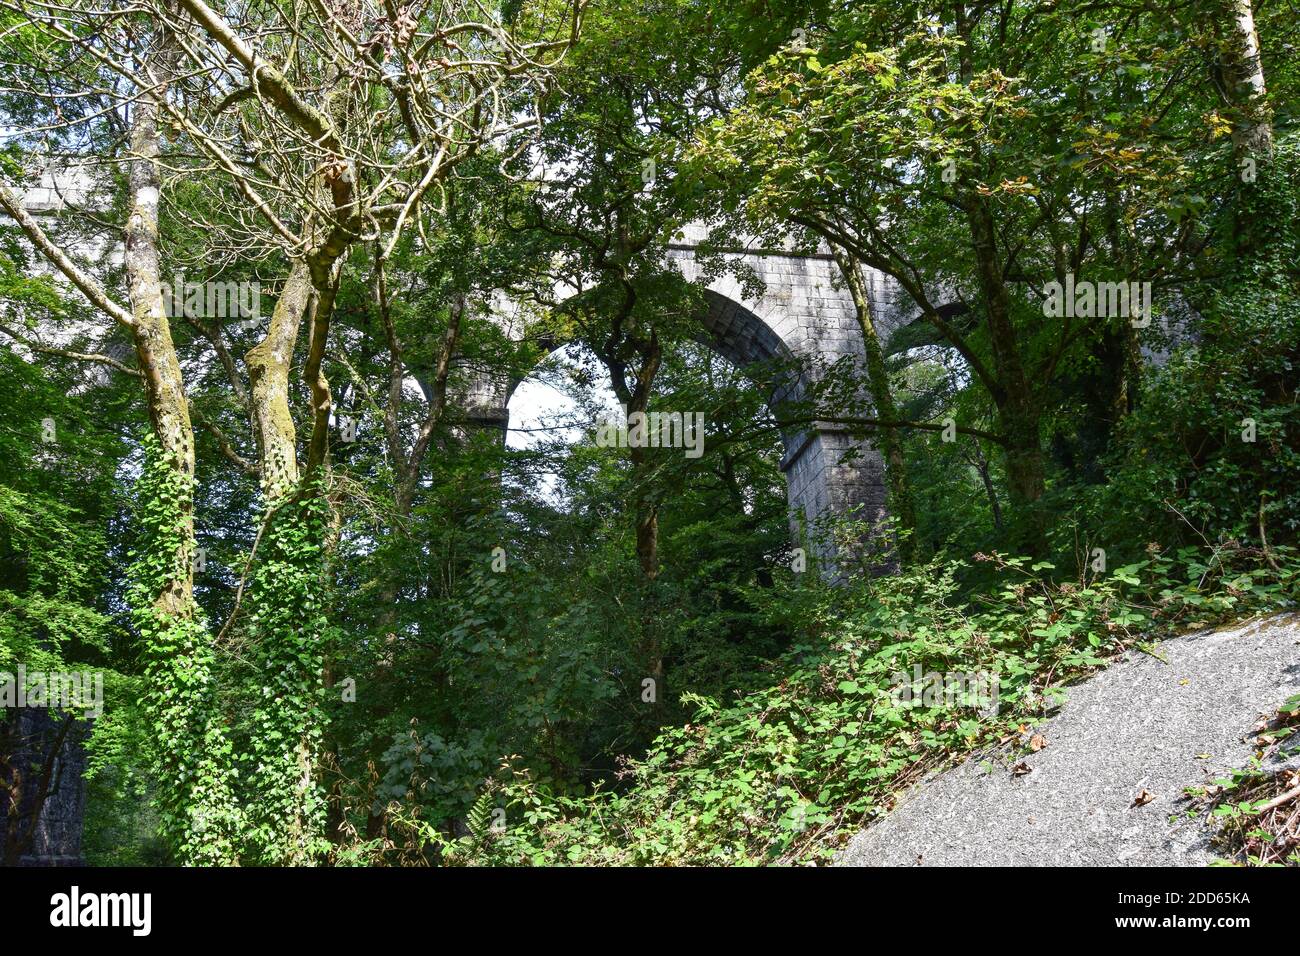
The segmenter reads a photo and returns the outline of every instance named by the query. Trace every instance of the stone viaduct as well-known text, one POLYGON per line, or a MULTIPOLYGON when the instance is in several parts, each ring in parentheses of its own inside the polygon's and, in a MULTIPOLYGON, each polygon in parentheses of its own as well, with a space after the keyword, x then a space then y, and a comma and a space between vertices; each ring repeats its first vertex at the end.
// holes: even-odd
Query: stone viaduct
MULTIPOLYGON (((776 384, 762 381, 772 406, 784 399, 797 400, 822 371, 847 357, 860 367, 863 352, 862 337, 851 298, 841 279, 838 266, 830 253, 750 247, 726 253, 753 271, 763 282, 763 293, 757 300, 747 297, 739 280, 729 273, 706 286, 706 309, 700 316, 699 341, 742 370, 782 367, 791 370, 776 384)), ((886 497, 883 461, 869 442, 852 438, 846 426, 820 421, 809 427, 792 428, 782 434, 784 452, 780 467, 786 478, 792 523, 813 522, 827 513, 842 514, 852 512, 873 520, 884 510, 886 497)), ((478 375, 462 400, 468 417, 477 424, 504 430, 509 427, 508 403, 518 382, 478 375)), ((863 272, 882 339, 909 319, 905 296, 892 279, 870 268, 863 272)), ((705 234, 702 226, 688 226, 682 240, 669 246, 669 256, 687 280, 697 281, 703 273, 696 251, 705 234)))

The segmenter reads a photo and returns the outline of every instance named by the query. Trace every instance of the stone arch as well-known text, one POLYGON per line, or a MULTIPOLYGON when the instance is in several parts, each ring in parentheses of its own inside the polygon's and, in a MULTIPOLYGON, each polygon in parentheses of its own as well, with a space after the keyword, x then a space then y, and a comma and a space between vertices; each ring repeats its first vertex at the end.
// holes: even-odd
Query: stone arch
MULTIPOLYGON (((872 446, 851 436, 845 426, 818 422, 782 430, 784 452, 780 467, 786 478, 792 526, 797 535, 800 524, 815 522, 829 513, 840 514, 854 513, 874 519, 884 512, 885 488, 883 461, 872 446)), ((702 328, 698 340, 743 370, 768 394, 768 404, 775 412, 786 402, 797 402, 805 398, 810 385, 826 359, 839 356, 808 351, 806 337, 788 341, 800 327, 784 312, 780 325, 762 318, 755 310, 711 287, 705 294, 707 309, 701 317, 702 328)))
MULTIPOLYGON (((725 279, 705 289, 696 340, 736 366, 767 393, 768 406, 774 409, 803 398, 820 367, 851 351, 858 335, 855 327, 845 332, 841 313, 831 325, 814 313, 811 323, 790 309, 775 309, 775 319, 763 317, 758 310, 764 303, 741 302, 737 284, 725 279)), ((784 451, 780 467, 786 478, 792 530, 798 539, 802 527, 830 514, 856 513, 875 520, 885 508, 885 484, 882 458, 869 443, 853 438, 844 425, 818 422, 785 430, 782 434, 784 451)), ((519 382, 473 376, 467 384, 462 403, 467 419, 478 425, 499 429, 503 439, 509 424, 508 403, 519 382)), ((777 288, 777 300, 792 298, 777 288)), ((551 351, 567 343, 555 342, 551 351)))

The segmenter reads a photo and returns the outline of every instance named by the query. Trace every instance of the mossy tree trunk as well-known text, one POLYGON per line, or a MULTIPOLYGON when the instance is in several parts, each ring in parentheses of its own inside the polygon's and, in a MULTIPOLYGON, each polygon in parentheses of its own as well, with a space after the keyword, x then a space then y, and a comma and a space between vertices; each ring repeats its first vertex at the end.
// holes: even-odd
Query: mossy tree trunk
POLYGON ((146 700, 157 730, 157 757, 166 829, 182 862, 225 865, 237 861, 239 817, 232 789, 231 754, 215 700, 213 673, 215 658, 210 632, 200 619, 193 597, 193 572, 196 544, 193 511, 195 476, 195 443, 182 374, 164 303, 158 236, 160 192, 158 115, 175 57, 174 41, 164 33, 157 49, 142 65, 143 75, 154 82, 135 103, 130 127, 129 210, 125 233, 125 265, 130 297, 133 338, 156 445, 140 488, 149 545, 138 569, 138 600, 150 603, 134 610, 145 642, 149 692, 146 700))

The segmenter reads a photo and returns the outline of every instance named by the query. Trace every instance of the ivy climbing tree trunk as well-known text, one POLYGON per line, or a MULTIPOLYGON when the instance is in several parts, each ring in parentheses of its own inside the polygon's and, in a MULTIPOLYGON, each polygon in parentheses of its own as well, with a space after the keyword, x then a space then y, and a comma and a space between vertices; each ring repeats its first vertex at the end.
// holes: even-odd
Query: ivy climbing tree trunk
POLYGON ((130 308, 123 307, 44 232, 12 190, 0 188, 0 203, 42 255, 97 307, 129 331, 137 355, 151 427, 142 475, 135 485, 141 534, 131 572, 128 599, 143 648, 147 690, 144 703, 153 724, 155 747, 152 757, 164 834, 180 863, 223 866, 238 863, 242 819, 233 789, 233 752, 215 699, 215 654, 211 635, 193 600, 193 565, 197 548, 194 527, 195 443, 181 369, 164 304, 158 236, 160 195, 158 117, 176 56, 176 45, 164 30, 133 76, 139 89, 129 111, 128 215, 125 230, 125 262, 130 308))
POLYGON ((316 862, 328 848, 325 835, 327 806, 321 761, 326 732, 324 711, 326 608, 332 578, 326 560, 331 519, 325 456, 331 408, 328 385, 320 368, 324 353, 318 312, 332 301, 332 287, 325 306, 312 261, 300 258, 293 263, 264 338, 247 355, 263 492, 263 515, 257 552, 252 557, 247 616, 243 624, 262 691, 251 716, 246 775, 251 783, 248 813, 255 861, 270 865, 306 865, 316 862), (297 342, 304 319, 311 329, 305 377, 311 387, 313 410, 307 474, 299 467, 296 432, 289 400, 289 381, 297 342))
POLYGON ((328 587, 326 535, 333 524, 328 476, 329 432, 334 400, 323 364, 343 258, 360 232, 356 172, 346 163, 334 109, 341 108, 335 84, 322 111, 309 104, 283 74, 268 65, 220 16, 200 0, 180 0, 209 37, 259 80, 261 90, 282 118, 315 141, 332 160, 317 182, 323 207, 333 207, 331 222, 307 222, 308 252, 294 263, 266 339, 250 352, 250 372, 265 496, 265 511, 259 538, 262 542, 249 589, 249 611, 245 625, 263 691, 251 718, 248 761, 252 802, 249 812, 255 859, 262 863, 299 865, 313 862, 326 852, 326 804, 318 762, 324 736, 324 641, 328 587), (308 340, 302 377, 310 392, 311 423, 305 463, 299 471, 287 393, 292 351, 302 316, 307 320, 308 340))
POLYGON ((194 437, 179 363, 163 301, 158 234, 160 192, 158 112, 175 56, 175 45, 165 36, 157 51, 143 65, 144 75, 155 80, 134 105, 130 132, 129 209, 125 237, 125 265, 129 288, 134 344, 145 387, 154 441, 147 450, 146 471, 138 486, 146 544, 134 569, 134 615, 146 648, 147 702, 156 729, 156 762, 165 828, 182 862, 208 864, 236 863, 239 817, 232 789, 231 749, 215 702, 214 655, 209 631, 201 621, 193 597, 193 565, 196 548, 193 509, 195 478, 194 437))
POLYGON ((1222 25, 1220 32, 1222 87, 1231 129, 1235 178, 1239 181, 1237 200, 1234 205, 1233 229, 1228 243, 1239 260, 1251 260, 1267 241, 1265 237, 1271 226, 1267 212, 1260 208, 1261 194, 1255 183, 1267 177, 1274 157, 1273 115, 1268 101, 1263 60, 1255 24, 1252 0, 1220 0, 1223 5, 1217 23, 1222 25))

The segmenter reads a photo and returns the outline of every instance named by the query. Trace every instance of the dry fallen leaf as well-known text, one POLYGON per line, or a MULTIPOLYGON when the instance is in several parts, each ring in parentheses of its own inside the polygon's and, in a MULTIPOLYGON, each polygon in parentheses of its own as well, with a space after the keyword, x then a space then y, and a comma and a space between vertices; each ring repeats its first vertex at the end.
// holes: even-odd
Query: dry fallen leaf
POLYGON ((1155 799, 1155 795, 1145 788, 1141 788, 1130 808, 1142 806, 1150 802, 1155 799))
POLYGON ((1042 734, 1034 734, 1029 741, 1029 746, 1032 752, 1037 752, 1043 749, 1047 744, 1047 739, 1042 734))

